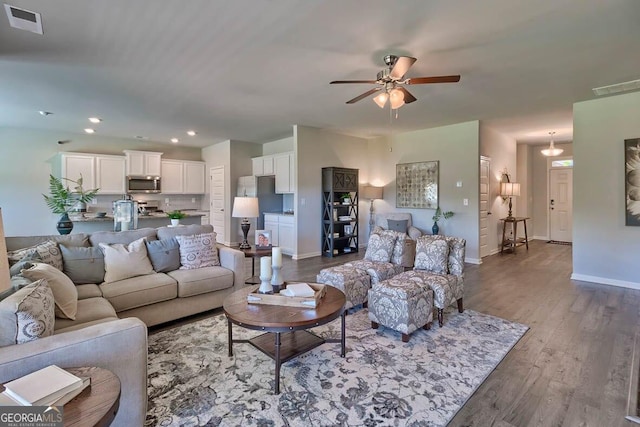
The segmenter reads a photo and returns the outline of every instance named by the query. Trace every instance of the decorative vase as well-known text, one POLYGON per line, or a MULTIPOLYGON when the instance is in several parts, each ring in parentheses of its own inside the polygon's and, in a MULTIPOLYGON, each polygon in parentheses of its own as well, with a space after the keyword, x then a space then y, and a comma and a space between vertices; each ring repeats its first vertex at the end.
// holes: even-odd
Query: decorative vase
POLYGON ((179 221, 181 220, 177 219, 171 219, 171 226, 174 227, 178 226, 179 225, 179 221))
POLYGON ((439 227, 437 223, 437 221, 435 221, 432 227, 432 233, 433 235, 437 235, 439 232, 439 227))
POLYGON ((68 215, 68 213, 63 213, 56 225, 56 228, 59 233, 59 234, 63 235, 70 234, 73 228, 73 223, 70 219, 68 215))

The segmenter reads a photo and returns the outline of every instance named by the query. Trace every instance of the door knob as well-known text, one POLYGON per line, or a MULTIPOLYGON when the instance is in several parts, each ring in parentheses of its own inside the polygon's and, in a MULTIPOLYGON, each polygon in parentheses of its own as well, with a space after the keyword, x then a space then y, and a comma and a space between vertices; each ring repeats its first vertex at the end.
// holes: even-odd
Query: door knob
POLYGON ((487 212, 487 215, 491 215, 492 213, 491 212, 487 212))

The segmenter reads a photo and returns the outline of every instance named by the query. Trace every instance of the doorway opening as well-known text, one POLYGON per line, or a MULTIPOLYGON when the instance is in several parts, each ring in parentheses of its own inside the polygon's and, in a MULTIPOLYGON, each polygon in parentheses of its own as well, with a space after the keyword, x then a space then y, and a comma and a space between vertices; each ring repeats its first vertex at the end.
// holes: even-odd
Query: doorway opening
POLYGON ((573 159, 570 157, 559 157, 552 159, 548 159, 548 213, 548 234, 550 243, 571 244, 572 240, 572 218, 573 180, 573 159))

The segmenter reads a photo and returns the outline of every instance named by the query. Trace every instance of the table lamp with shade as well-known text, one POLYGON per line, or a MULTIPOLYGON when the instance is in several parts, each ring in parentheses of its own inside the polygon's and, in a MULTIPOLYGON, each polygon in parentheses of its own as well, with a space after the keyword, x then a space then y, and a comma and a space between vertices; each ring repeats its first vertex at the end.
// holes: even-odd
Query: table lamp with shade
POLYGON ((507 196, 509 199, 509 206, 508 217, 509 219, 513 218, 512 213, 512 197, 516 196, 520 196, 520 184, 512 182, 502 182, 500 188, 500 195, 506 200, 507 196))
POLYGON ((362 198, 370 200, 370 207, 369 230, 369 235, 373 229, 374 225, 374 200, 383 198, 383 187, 367 186, 363 187, 362 198))
POLYGON ((235 197, 233 206, 232 217, 242 218, 241 227, 243 234, 243 241, 238 248, 243 249, 250 249, 251 247, 247 240, 248 233, 250 228, 249 218, 257 218, 259 215, 259 207, 258 198, 254 197, 235 197))

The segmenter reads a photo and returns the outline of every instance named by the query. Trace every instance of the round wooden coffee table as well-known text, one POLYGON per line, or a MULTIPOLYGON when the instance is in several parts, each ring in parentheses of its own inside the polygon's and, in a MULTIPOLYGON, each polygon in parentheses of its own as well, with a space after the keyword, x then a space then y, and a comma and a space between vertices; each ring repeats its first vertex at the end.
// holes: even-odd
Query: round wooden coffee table
POLYGON ((231 294, 224 300, 223 309, 228 321, 228 341, 229 357, 233 357, 233 343, 249 343, 270 357, 275 361, 275 373, 274 394, 280 394, 280 372, 281 364, 326 342, 341 342, 341 357, 345 357, 345 312, 346 297, 340 290, 330 286, 326 286, 326 293, 316 308, 291 307, 287 306, 250 304, 246 301, 248 294, 256 291, 258 286, 248 286, 231 294), (341 339, 324 339, 306 330, 335 320, 341 316, 341 339), (232 333, 232 324, 254 330, 265 331, 266 333, 248 340, 234 340, 232 333))

